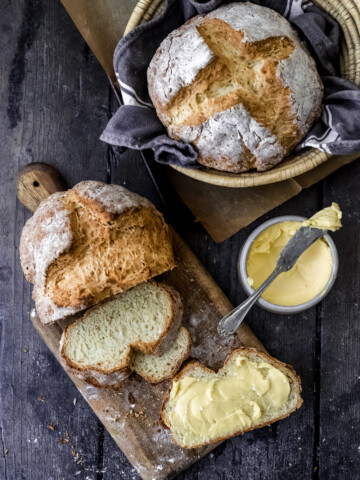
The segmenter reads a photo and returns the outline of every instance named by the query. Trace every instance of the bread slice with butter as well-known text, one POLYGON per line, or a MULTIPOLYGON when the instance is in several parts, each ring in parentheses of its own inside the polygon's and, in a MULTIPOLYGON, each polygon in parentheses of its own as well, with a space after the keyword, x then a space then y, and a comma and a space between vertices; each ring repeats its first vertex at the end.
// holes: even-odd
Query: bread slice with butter
POLYGON ((182 448, 195 448, 220 441, 272 423, 286 417, 302 405, 300 378, 291 367, 256 349, 242 347, 231 352, 220 370, 216 373, 197 361, 190 361, 172 381, 164 401, 161 413, 162 424, 171 430, 173 441, 182 448))
POLYGON ((65 329, 61 337, 60 350, 64 366, 73 373, 96 386, 116 386, 127 378, 134 370, 152 383, 157 383, 174 375, 189 354, 191 342, 190 336, 185 328, 180 330, 182 315, 182 303, 179 293, 167 284, 151 281, 137 286, 100 303, 86 312, 65 329))
POLYGON ((141 353, 137 353, 133 365, 134 371, 149 383, 153 384, 157 384, 169 379, 173 378, 180 368, 182 364, 189 356, 192 343, 190 333, 185 327, 181 327, 175 341, 167 352, 160 356, 141 353))

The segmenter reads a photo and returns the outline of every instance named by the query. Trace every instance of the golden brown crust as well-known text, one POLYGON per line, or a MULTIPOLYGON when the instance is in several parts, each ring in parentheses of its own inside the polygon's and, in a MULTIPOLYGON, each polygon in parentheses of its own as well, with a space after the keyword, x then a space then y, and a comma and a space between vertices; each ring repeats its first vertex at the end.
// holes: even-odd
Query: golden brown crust
POLYGON ((172 138, 193 144, 198 152, 198 162, 210 168, 237 173, 255 168, 259 171, 265 171, 277 164, 301 141, 315 120, 320 117, 323 88, 315 63, 288 22, 273 10, 246 2, 223 6, 206 15, 196 16, 179 28, 170 33, 162 43, 151 61, 148 72, 148 83, 149 93, 159 117, 172 138), (198 48, 192 51, 192 44, 198 48))
POLYGON ((123 291, 173 268, 176 264, 172 248, 171 233, 162 216, 148 200, 117 185, 108 185, 101 182, 86 181, 80 183, 70 190, 52 195, 42 203, 23 228, 20 244, 21 263, 26 278, 34 284, 33 296, 40 319, 44 323, 51 322, 85 309, 112 295, 123 291))
MULTIPOLYGON (((167 294, 171 304, 171 312, 167 320, 167 327, 155 342, 143 342, 139 341, 128 346, 127 352, 122 364, 107 370, 96 365, 87 365, 85 368, 76 364, 66 355, 67 340, 71 333, 71 329, 78 323, 84 321, 89 315, 101 309, 103 305, 112 301, 117 297, 112 297, 104 300, 87 311, 64 329, 60 343, 60 354, 66 365, 75 372, 84 373, 84 379, 87 380, 87 376, 93 377, 93 373, 97 371, 100 375, 108 376, 112 374, 126 375, 132 373, 132 368, 133 358, 137 351, 149 354, 160 355, 167 351, 175 339, 181 325, 182 315, 183 310, 181 298, 178 292, 167 284, 149 281, 161 289, 167 294)), ((100 377, 97 382, 102 384, 100 377)), ((103 381, 107 381, 106 376, 103 381)))
POLYGON ((116 391, 120 390, 123 386, 124 382, 129 378, 132 373, 130 369, 126 371, 121 372, 122 377, 120 381, 119 379, 114 380, 114 383, 110 383, 109 380, 106 384, 102 379, 97 378, 92 374, 88 372, 85 374, 67 366, 64 366, 64 369, 70 373, 77 376, 83 380, 87 383, 97 388, 108 388, 116 391))
POLYGON ((103 299, 126 290, 153 277, 174 266, 174 261, 168 259, 170 239, 168 228, 161 215, 156 212, 152 206, 141 206, 131 207, 120 215, 111 214, 114 218, 110 223, 90 209, 91 202, 76 203, 73 199, 75 195, 71 194, 66 199, 65 205, 68 209, 73 233, 73 241, 71 249, 61 255, 48 267, 45 288, 45 294, 51 298, 57 306, 77 307, 84 304, 89 305, 95 304, 103 299))
MULTIPOLYGON (((201 444, 189 447, 178 444, 172 434, 172 441, 177 445, 183 448, 199 448, 205 445, 210 444, 217 443, 242 434, 255 429, 261 428, 288 417, 291 413, 300 408, 303 402, 301 395, 302 390, 300 377, 296 373, 293 367, 274 358, 267 353, 254 348, 244 347, 239 347, 231 351, 224 363, 223 369, 231 360, 233 356, 239 353, 248 358, 251 354, 255 354, 260 357, 265 361, 282 371, 286 376, 290 378, 296 390, 296 394, 298 398, 296 405, 287 413, 268 422, 236 432, 228 436, 217 438, 201 444)), ((172 380, 166 393, 165 394, 160 414, 160 421, 164 428, 171 430, 167 423, 165 410, 170 397, 170 393, 172 388, 173 383, 177 381, 186 375, 190 374, 196 368, 201 368, 205 373, 214 374, 214 370, 207 368, 197 360, 190 360, 183 368, 172 380)))
POLYGON ((167 116, 172 118, 180 108, 190 102, 193 107, 188 116, 181 121, 181 125, 193 126, 202 124, 209 118, 240 103, 242 103, 249 114, 266 127, 276 136, 284 147, 294 144, 294 138, 299 138, 299 132, 295 122, 296 116, 292 110, 290 99, 290 89, 284 87, 276 72, 279 61, 284 60, 290 56, 294 49, 293 42, 288 38, 282 36, 270 38, 254 43, 244 41, 244 32, 238 32, 220 19, 206 19, 198 26, 198 30, 215 55, 214 59, 205 69, 200 71, 190 87, 184 87, 175 95, 167 106, 165 111, 167 116), (219 37, 226 38, 232 51, 241 52, 250 64, 267 57, 271 51, 271 59, 266 61, 261 69, 263 77, 263 82, 257 85, 258 91, 253 90, 250 95, 245 87, 246 82, 256 85, 256 73, 253 69, 241 70, 244 83, 233 87, 227 95, 214 95, 220 90, 226 88, 234 75, 239 75, 234 59, 231 54, 226 55, 221 44, 219 44, 215 31, 219 37), (200 105, 196 102, 200 95, 204 98, 200 105), (194 91, 198 92, 196 96, 192 95, 194 91), (273 105, 271 110, 268 105, 273 105), (211 83, 209 87, 209 76, 211 83))

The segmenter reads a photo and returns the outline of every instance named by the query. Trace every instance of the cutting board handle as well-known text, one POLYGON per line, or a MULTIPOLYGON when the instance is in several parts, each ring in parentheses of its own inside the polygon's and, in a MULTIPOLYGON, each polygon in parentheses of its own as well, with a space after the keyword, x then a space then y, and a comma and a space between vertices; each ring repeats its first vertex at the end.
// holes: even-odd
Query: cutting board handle
POLYGON ((63 191, 67 189, 66 183, 60 173, 53 167, 45 163, 38 162, 29 164, 20 170, 17 175, 16 179, 17 197, 22 204, 29 209, 34 212, 42 201, 52 194, 59 191, 63 191))

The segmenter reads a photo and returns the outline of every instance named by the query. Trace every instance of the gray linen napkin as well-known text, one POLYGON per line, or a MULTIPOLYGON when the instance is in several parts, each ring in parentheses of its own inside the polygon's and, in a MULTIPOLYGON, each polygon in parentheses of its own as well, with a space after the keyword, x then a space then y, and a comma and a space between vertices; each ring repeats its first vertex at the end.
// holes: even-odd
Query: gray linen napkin
MULTIPOLYGON (((164 10, 160 16, 137 27, 120 41, 114 53, 114 67, 117 79, 120 86, 124 103, 113 116, 101 136, 102 140, 114 146, 136 149, 154 149, 155 160, 159 163, 177 165, 189 168, 203 168, 196 162, 197 152, 193 146, 170 138, 157 116, 148 93, 146 72, 153 55, 163 39, 173 30, 179 27, 190 18, 200 13, 206 13, 228 2, 221 0, 196 1, 192 0, 168 0, 164 10)), ((338 67, 340 30, 336 21, 320 8, 307 1, 299 0, 252 0, 253 3, 274 9, 290 21, 295 28, 313 56, 324 85, 324 96, 322 116, 314 125, 306 137, 296 149, 298 151, 305 147, 314 147, 331 154, 344 155, 360 152, 360 90, 351 82, 340 77, 338 67)))

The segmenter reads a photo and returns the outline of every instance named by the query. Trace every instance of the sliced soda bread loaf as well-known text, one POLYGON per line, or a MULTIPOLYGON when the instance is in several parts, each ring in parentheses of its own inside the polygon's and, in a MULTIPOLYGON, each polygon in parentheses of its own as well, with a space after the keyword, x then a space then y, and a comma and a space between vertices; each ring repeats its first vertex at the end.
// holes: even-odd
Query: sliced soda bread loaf
POLYGON ((244 347, 236 349, 230 353, 221 369, 216 373, 195 360, 188 363, 173 379, 165 398, 161 413, 162 424, 171 430, 173 441, 182 448, 195 448, 220 441, 272 423, 286 417, 302 405, 300 379, 291 367, 258 350, 244 347))
POLYGON ((161 364, 157 367, 145 357, 148 355, 160 357, 170 350, 178 336, 182 318, 182 305, 180 295, 170 286, 151 281, 139 285, 127 291, 105 300, 89 310, 64 330, 60 344, 60 351, 64 365, 74 373, 93 384, 100 386, 112 386, 120 383, 132 373, 137 354, 143 353, 145 358, 138 362, 138 368, 143 369, 144 373, 156 383, 157 379, 152 377, 158 371, 163 377, 167 371, 179 368, 182 362, 189 353, 189 347, 184 340, 185 334, 181 333, 179 340, 174 346, 176 353, 164 360, 165 364, 171 358, 177 365, 166 366, 161 364))
POLYGON ((55 193, 42 202, 34 214, 27 222, 23 229, 20 241, 20 251, 21 263, 26 279, 34 285, 33 295, 38 316, 43 323, 49 323, 74 314, 163 273, 176 265, 172 245, 172 235, 162 216, 150 201, 118 185, 110 185, 94 181, 85 181, 78 184, 68 191, 55 193))

